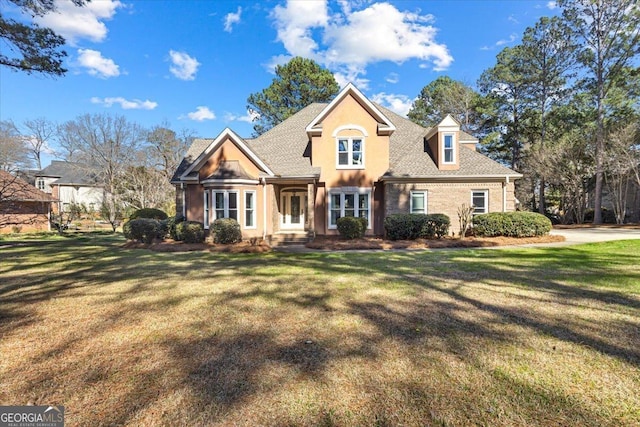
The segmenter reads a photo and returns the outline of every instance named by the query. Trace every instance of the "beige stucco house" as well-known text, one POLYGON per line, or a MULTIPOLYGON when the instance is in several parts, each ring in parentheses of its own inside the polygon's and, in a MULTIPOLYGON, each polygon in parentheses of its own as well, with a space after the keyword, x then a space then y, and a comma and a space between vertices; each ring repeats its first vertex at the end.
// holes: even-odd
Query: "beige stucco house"
POLYGON ((384 235, 384 217, 393 213, 444 213, 451 218, 453 232, 458 229, 457 210, 462 204, 475 205, 477 213, 510 211, 515 209, 514 181, 522 176, 476 151, 477 139, 460 130, 460 125, 450 115, 434 128, 424 128, 370 101, 354 86, 349 84, 328 104, 313 103, 257 138, 251 139, 242 138, 228 128, 214 139, 195 139, 171 180, 177 190, 177 212, 181 212, 190 220, 203 222, 207 229, 216 218, 231 217, 239 221, 244 238, 259 237, 278 240, 317 235, 337 234, 336 219, 343 216, 359 216, 369 219, 368 235, 384 235))

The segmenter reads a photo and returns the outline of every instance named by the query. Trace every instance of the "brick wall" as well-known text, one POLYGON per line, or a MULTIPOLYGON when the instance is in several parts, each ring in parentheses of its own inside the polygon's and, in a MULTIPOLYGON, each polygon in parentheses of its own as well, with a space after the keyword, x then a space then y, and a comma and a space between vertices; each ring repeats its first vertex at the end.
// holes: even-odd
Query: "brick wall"
MULTIPOLYGON (((387 183, 385 187, 385 216, 396 213, 410 213, 410 191, 427 191, 427 213, 442 213, 448 215, 451 221, 451 231, 457 233, 459 229, 459 223, 457 215, 457 210, 462 204, 471 205, 471 191, 480 190, 488 190, 489 212, 503 212, 503 182, 486 182, 484 183, 413 183, 409 184, 387 183)), ((514 184, 512 182, 507 185, 507 196, 506 205, 507 211, 515 210, 514 184)))

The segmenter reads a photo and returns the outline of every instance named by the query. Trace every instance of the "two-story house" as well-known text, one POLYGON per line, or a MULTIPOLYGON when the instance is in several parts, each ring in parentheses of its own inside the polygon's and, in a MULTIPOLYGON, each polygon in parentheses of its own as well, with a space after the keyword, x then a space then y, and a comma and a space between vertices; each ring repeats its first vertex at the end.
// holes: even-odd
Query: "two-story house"
POLYGON ((98 184, 96 177, 92 170, 84 165, 72 162, 53 160, 50 165, 35 174, 35 186, 40 190, 52 195, 52 197, 58 200, 57 206, 54 205, 54 212, 64 211, 68 211, 71 206, 75 204, 84 206, 88 211, 98 211, 104 199, 104 192, 102 186, 98 184))
POLYGON ((257 237, 273 238, 302 232, 311 235, 337 235, 336 220, 344 216, 360 216, 368 219, 368 235, 384 235, 384 217, 394 213, 444 213, 451 218, 453 231, 458 230, 457 211, 462 204, 475 206, 476 213, 510 211, 515 209, 514 183, 521 175, 476 152, 477 139, 461 131, 458 123, 448 115, 437 127, 424 128, 370 101, 350 83, 328 104, 313 103, 255 139, 243 139, 228 128, 214 139, 195 139, 171 180, 176 187, 177 211, 190 220, 202 222, 207 229, 216 218, 234 218, 239 221, 244 238, 257 237))

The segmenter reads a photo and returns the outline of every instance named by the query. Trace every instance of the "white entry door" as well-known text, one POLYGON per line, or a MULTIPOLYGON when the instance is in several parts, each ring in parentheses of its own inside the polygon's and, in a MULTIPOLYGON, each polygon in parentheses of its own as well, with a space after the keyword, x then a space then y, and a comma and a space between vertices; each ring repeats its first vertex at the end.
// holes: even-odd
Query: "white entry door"
POLYGON ((305 213, 307 201, 307 195, 306 190, 299 189, 301 190, 283 190, 281 193, 281 223, 282 229, 304 229, 305 219, 305 213))

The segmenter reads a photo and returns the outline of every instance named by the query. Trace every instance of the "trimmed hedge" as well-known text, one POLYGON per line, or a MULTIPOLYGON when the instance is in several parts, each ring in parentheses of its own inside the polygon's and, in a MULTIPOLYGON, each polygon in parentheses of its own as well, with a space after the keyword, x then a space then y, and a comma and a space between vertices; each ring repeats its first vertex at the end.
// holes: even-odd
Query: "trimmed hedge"
POLYGON ((338 231, 343 238, 351 240, 351 239, 362 238, 364 235, 368 226, 368 222, 366 218, 358 217, 354 217, 348 216, 346 217, 342 217, 337 219, 337 227, 338 231))
POLYGON ((448 234, 450 223, 449 217, 443 214, 403 214, 392 214, 385 218, 384 225, 388 238, 392 240, 414 240, 418 238, 425 238, 429 239, 436 238, 440 238, 448 234))
POLYGON ((204 242, 205 238, 204 226, 203 223, 195 221, 184 221, 176 224, 176 234, 177 240, 182 241, 186 243, 200 243, 204 242))
POLYGON ((435 238, 439 239, 447 235, 448 235, 450 226, 450 219, 447 215, 443 214, 428 214, 426 221, 421 230, 420 237, 428 239, 432 239, 435 238))
POLYGON ((165 220, 169 217, 165 212, 159 209, 151 208, 142 208, 144 209, 139 209, 135 211, 130 215, 129 220, 141 218, 149 218, 159 220, 165 220))
POLYGON ((123 226, 123 235, 129 240, 147 243, 148 244, 152 243, 154 239, 163 239, 166 232, 160 221, 154 219, 144 218, 139 218, 126 222, 123 226))
POLYGON ((546 216, 538 213, 530 212, 502 212, 477 215, 473 218, 473 230, 476 236, 485 237, 505 236, 506 237, 532 237, 546 235, 552 228, 552 223, 546 216))
POLYGON ((178 224, 185 221, 185 217, 181 214, 171 217, 169 217, 163 221, 166 226, 167 232, 169 234, 170 238, 176 241, 180 241, 179 240, 176 230, 177 223, 178 224))
POLYGON ((212 225, 211 231, 213 232, 214 243, 225 244, 230 244, 242 241, 242 236, 239 223, 234 218, 221 218, 215 220, 212 225))

